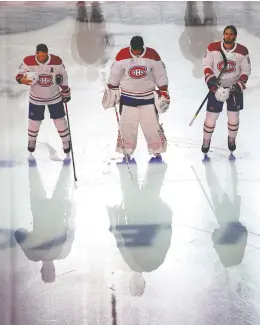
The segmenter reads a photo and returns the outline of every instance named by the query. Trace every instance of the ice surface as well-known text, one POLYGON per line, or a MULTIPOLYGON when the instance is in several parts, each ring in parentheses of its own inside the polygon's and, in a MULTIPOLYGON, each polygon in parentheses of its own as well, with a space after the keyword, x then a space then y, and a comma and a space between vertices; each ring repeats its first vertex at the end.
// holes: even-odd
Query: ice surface
POLYGON ((63 324, 182 325, 239 325, 260 324, 259 311, 260 214, 259 209, 260 178, 259 165, 260 111, 259 80, 260 52, 259 29, 259 3, 238 2, 219 2, 204 8, 200 1, 197 8, 184 2, 120 3, 100 4, 101 10, 92 3, 87 3, 87 17, 82 9, 77 12, 75 3, 60 3, 1 5, 0 68, 0 244, 1 263, 0 272, 0 307, 1 325, 63 324), (101 104, 102 94, 109 69, 118 50, 129 43, 131 37, 136 34, 142 35, 146 45, 156 49, 166 64, 170 82, 171 107, 167 113, 160 117, 168 139, 168 150, 164 156, 165 164, 149 167, 145 139, 140 131, 135 156, 138 165, 130 167, 133 174, 132 181, 125 166, 116 166, 119 156, 115 151, 117 124, 114 110, 103 111, 101 104), (242 112, 235 161, 229 162, 227 146, 227 122, 225 110, 219 118, 209 154, 211 161, 203 164, 200 150, 205 110, 201 112, 192 127, 187 126, 207 92, 202 75, 201 60, 209 41, 219 39, 225 25, 233 23, 238 27, 238 41, 247 46, 251 55, 252 72, 245 95, 245 108, 242 112), (63 158, 60 140, 47 112, 39 136, 36 153, 37 167, 28 167, 27 133, 28 88, 15 83, 15 75, 22 58, 33 53, 38 43, 46 43, 52 53, 61 56, 68 70, 73 99, 68 103, 78 181, 74 187, 72 169, 54 157, 63 158), (204 14, 208 25, 196 26, 199 16, 203 24, 204 14), (84 23, 76 20, 77 14, 88 18, 84 23), (90 20, 92 9, 97 18, 90 20))

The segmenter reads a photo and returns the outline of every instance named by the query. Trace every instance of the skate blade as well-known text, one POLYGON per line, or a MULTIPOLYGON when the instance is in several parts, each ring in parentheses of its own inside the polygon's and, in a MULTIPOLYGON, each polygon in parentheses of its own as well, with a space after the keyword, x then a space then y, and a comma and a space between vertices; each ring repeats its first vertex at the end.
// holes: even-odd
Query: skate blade
POLYGON ((63 162, 63 166, 64 164, 65 166, 70 164, 71 162, 71 158, 69 154, 64 158, 63 162))
POLYGON ((203 158, 202 162, 206 162, 210 161, 210 156, 209 158, 208 154, 204 154, 204 158, 203 158))
POLYGON ((28 158, 29 167, 33 167, 37 166, 37 162, 35 157, 31 154, 30 154, 28 158))
POLYGON ((235 161, 236 159, 236 158, 231 151, 229 158, 230 161, 235 161))

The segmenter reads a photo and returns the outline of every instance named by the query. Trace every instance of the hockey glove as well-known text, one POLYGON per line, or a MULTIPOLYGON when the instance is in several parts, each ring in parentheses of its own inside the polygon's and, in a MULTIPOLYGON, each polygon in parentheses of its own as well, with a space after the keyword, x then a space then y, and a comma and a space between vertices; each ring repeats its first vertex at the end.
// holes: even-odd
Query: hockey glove
POLYGON ((70 89, 68 86, 61 86, 62 89, 61 94, 63 101, 64 102, 66 103, 70 101, 71 100, 71 96, 70 89))
POLYGON ((245 83, 243 81, 239 81, 237 82, 230 87, 230 91, 232 95, 234 95, 242 93, 244 89, 246 89, 245 83))
POLYGON ((58 85, 62 85, 63 81, 63 79, 62 75, 56 75, 55 78, 55 83, 58 85))
POLYGON ((155 105, 157 110, 159 114, 164 113, 168 110, 170 103, 170 97, 168 91, 158 90, 156 90, 155 99, 155 105))
POLYGON ((205 81, 207 85, 209 90, 215 93, 219 86, 219 84, 218 84, 216 76, 212 75, 206 75, 205 77, 205 81))
POLYGON ((110 85, 106 85, 105 91, 103 96, 102 103, 103 108, 106 109, 112 107, 119 103, 120 99, 120 91, 118 87, 114 86, 109 84, 110 85))

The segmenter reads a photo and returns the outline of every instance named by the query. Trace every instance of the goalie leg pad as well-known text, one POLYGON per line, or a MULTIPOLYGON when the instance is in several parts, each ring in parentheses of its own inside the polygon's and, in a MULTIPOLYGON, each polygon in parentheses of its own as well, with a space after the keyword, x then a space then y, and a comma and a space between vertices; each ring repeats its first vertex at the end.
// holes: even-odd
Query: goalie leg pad
POLYGON ((122 153, 132 154, 133 153, 135 149, 137 144, 138 128, 140 120, 140 108, 123 105, 122 108, 121 112, 120 125, 120 132, 118 134, 116 149, 117 152, 122 153), (123 139, 122 140, 120 134, 121 133, 123 139))
POLYGON ((147 142, 147 146, 149 154, 154 154, 166 152, 167 146, 167 140, 165 136, 164 131, 158 120, 158 116, 156 112, 155 106, 151 104, 152 105, 145 105, 138 108, 141 110, 140 124, 146 140, 147 142))

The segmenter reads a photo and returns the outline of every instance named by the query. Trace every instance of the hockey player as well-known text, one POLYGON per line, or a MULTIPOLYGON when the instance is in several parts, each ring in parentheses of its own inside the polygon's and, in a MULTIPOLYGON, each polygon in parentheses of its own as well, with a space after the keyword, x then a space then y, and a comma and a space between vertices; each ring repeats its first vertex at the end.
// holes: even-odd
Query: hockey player
POLYGON ((216 123, 225 101, 227 102, 228 128, 228 147, 231 153, 236 149, 236 144, 235 140, 238 132, 239 124, 239 111, 243 109, 243 92, 246 88, 245 85, 251 72, 251 66, 248 49, 244 46, 236 42, 237 32, 236 28, 232 25, 225 27, 223 34, 223 41, 220 41, 209 44, 205 55, 203 61, 205 80, 210 91, 208 97, 206 118, 204 124, 204 133, 202 151, 205 155, 209 151, 211 139, 216 123), (223 54, 221 54, 221 49, 222 50, 227 60, 227 66, 218 81, 217 78, 224 66, 223 54))
POLYGON ((125 155, 123 162, 127 161, 127 157, 131 161, 130 156, 135 150, 137 143, 138 127, 140 123, 143 132, 146 139, 149 154, 154 155, 149 162, 162 162, 161 153, 166 152, 167 142, 163 130, 158 121, 158 113, 164 113, 168 108, 170 103, 170 99, 168 91, 168 81, 166 69, 159 55, 154 49, 144 46, 143 38, 139 36, 134 36, 130 42, 130 46, 120 50, 112 66, 108 80, 108 84, 104 94, 102 104, 105 109, 113 106, 120 102, 120 106, 119 111, 121 116, 120 121, 120 129, 117 142, 116 151, 125 155), (155 92, 155 86, 159 88, 155 92))
POLYGON ((64 153, 69 154, 71 148, 69 131, 65 114, 63 102, 67 102, 71 99, 70 90, 68 86, 68 76, 61 58, 52 54, 48 54, 48 47, 44 44, 39 44, 36 48, 36 55, 28 56, 24 58, 23 62, 20 66, 16 79, 18 83, 30 86, 29 106, 28 141, 28 151, 32 153, 35 151, 37 137, 43 118, 44 120, 45 105, 47 105, 50 113, 50 117, 53 121, 62 140, 64 153))

